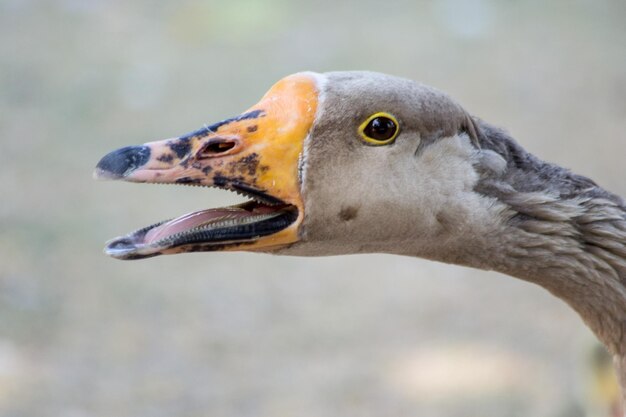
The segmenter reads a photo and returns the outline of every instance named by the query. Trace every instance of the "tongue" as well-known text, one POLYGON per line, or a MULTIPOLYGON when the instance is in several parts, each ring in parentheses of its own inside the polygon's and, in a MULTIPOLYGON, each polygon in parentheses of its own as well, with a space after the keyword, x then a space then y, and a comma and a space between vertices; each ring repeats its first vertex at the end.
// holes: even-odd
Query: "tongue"
POLYGON ((239 218, 251 214, 243 209, 235 208, 229 208, 227 209, 217 209, 203 210, 187 214, 172 220, 157 227, 150 230, 145 236, 144 241, 147 245, 167 237, 201 225, 212 220, 226 216, 230 218, 239 218))
POLYGON ((144 236, 144 244, 150 244, 172 235, 194 228, 208 222, 225 217, 229 219, 236 219, 248 216, 270 213, 273 210, 269 207, 264 206, 254 207, 253 212, 237 207, 233 207, 203 210, 187 214, 172 220, 152 229, 144 236))

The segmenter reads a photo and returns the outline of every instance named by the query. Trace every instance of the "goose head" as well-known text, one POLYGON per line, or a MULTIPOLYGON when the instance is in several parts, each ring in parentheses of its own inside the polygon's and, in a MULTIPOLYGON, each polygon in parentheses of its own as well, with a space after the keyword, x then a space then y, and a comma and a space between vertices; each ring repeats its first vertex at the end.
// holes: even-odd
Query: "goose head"
POLYGON ((325 74, 301 73, 281 79, 256 105, 240 115, 176 138, 118 149, 105 156, 96 167, 95 177, 139 182, 188 184, 233 190, 251 198, 238 206, 202 210, 149 226, 108 242, 106 253, 119 259, 136 259, 164 254, 205 251, 260 251, 280 254, 313 256, 378 252, 408 255, 484 269, 491 269, 539 284, 574 308, 615 357, 622 383, 626 387, 626 202, 586 178, 532 156, 502 131, 469 116, 461 106, 442 92, 409 80, 371 72, 334 72, 325 74))
POLYGON ((334 72, 321 74, 308 72, 291 75, 277 82, 258 103, 240 115, 176 138, 119 149, 108 154, 98 163, 95 173, 97 178, 149 183, 171 183, 223 188, 243 194, 251 199, 237 206, 207 209, 155 224, 110 241, 105 249, 108 254, 119 259, 134 259, 164 254, 205 251, 260 251, 293 255, 327 255, 376 252, 407 254, 450 261, 464 251, 469 232, 475 237, 487 231, 494 220, 489 203, 474 191, 478 176, 476 166, 481 160, 478 143, 480 134, 475 122, 460 105, 440 91, 409 80, 372 72, 334 72))

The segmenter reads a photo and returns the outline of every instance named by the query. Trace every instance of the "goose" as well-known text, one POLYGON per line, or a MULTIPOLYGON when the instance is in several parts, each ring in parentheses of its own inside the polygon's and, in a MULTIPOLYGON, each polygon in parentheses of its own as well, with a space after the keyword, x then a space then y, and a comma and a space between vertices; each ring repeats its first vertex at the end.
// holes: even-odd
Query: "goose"
POLYGON ((298 256, 320 256, 374 252, 411 256, 486 270, 493 270, 539 285, 571 306, 610 352, 622 387, 626 386, 626 203, 620 198, 591 180, 529 154, 506 132, 470 115, 461 105, 441 91, 407 79, 372 72, 351 71, 322 73, 302 72, 280 79, 257 103, 244 113, 178 137, 114 150, 98 161, 94 177, 143 183, 165 183, 215 187, 238 192, 250 199, 239 205, 201 210, 145 227, 109 241, 104 252, 117 259, 137 259, 166 254, 206 251, 249 251, 298 256))

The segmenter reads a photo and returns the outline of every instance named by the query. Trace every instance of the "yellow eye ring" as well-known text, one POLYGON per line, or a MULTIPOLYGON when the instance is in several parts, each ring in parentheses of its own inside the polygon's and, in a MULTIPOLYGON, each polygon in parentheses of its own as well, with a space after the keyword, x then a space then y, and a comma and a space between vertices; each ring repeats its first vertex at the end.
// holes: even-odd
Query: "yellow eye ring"
POLYGON ((386 145, 392 143, 399 133, 399 124, 396 118, 391 114, 384 112, 378 112, 368 117, 360 126, 358 130, 360 135, 364 141, 372 145, 386 145))

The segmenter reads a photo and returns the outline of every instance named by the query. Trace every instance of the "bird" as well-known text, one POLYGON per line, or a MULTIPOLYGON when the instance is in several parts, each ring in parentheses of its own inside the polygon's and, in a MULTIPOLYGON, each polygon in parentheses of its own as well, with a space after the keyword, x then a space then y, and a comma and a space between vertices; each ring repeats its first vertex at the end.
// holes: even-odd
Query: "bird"
POLYGON ((246 251, 299 256, 319 256, 372 253, 396 254, 500 272, 541 286, 573 308, 611 354, 621 386, 626 387, 626 202, 590 179, 530 154, 508 132, 472 115, 449 95, 429 86, 408 79, 367 71, 341 71, 321 73, 303 72, 290 75, 276 82, 259 102, 241 114, 178 137, 114 150, 99 160, 94 172, 95 178, 146 183, 169 183, 221 188, 242 194, 249 200, 234 206, 201 210, 145 227, 107 242, 105 253, 120 260, 189 252, 246 251))

